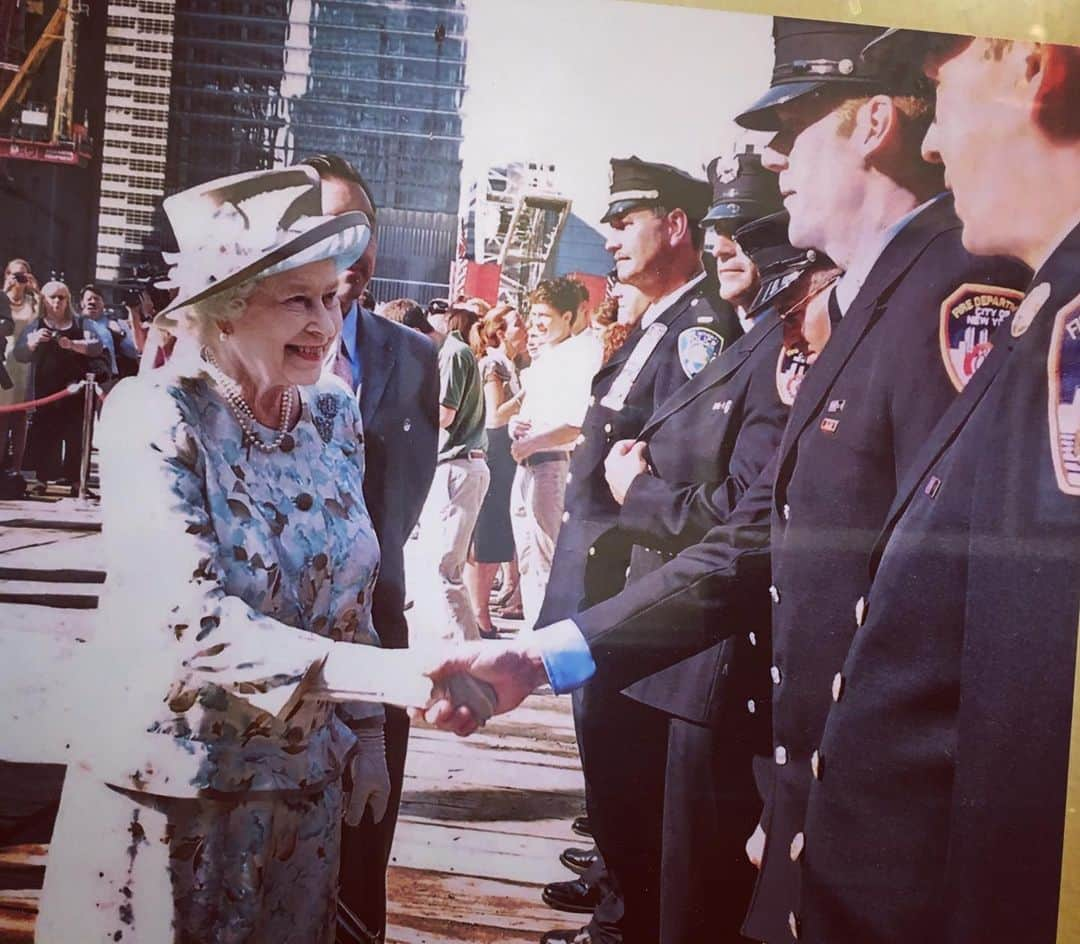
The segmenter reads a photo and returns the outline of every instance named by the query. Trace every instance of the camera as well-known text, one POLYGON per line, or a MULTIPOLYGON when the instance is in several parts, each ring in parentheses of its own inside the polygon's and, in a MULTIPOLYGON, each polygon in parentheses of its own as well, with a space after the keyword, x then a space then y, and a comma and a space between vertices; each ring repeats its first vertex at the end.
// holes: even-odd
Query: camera
POLYGON ((16 283, 25 285, 29 283, 29 279, 27 275, 21 272, 13 273, 13 278, 16 283))

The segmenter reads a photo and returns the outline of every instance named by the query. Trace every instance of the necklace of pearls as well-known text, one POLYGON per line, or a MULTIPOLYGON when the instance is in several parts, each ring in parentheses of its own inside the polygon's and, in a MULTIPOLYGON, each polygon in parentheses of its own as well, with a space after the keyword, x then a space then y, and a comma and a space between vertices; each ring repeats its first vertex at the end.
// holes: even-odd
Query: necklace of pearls
POLYGON ((263 440, 257 429, 257 421, 252 409, 245 400, 238 384, 222 370, 213 352, 208 348, 204 347, 201 352, 201 356, 207 367, 207 373, 221 390, 237 421, 242 430, 244 442, 265 453, 272 452, 280 447, 288 432, 288 426, 293 406, 294 393, 291 385, 287 386, 281 398, 280 420, 277 431, 272 439, 268 441, 263 440))

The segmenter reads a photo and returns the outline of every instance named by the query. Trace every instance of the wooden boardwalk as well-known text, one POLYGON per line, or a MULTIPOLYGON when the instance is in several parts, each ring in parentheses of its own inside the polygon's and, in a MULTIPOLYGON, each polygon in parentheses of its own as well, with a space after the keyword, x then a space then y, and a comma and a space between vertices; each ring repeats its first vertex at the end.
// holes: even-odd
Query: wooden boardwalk
MULTIPOLYGON (((536 694, 514 713, 494 719, 483 731, 466 740, 434 730, 413 728, 404 793, 389 877, 389 941, 404 944, 446 944, 464 941, 521 943, 537 941, 543 930, 579 925, 581 916, 556 913, 540 901, 540 887, 549 881, 573 878, 556 860, 561 848, 583 842, 569 831, 569 821, 583 811, 583 787, 568 699, 536 694)), ((65 671, 74 651, 93 635, 96 598, 104 577, 97 506, 51 498, 0 503, 0 705, 0 773, 0 942, 31 942, 40 885, 47 865, 48 838, 64 767, 51 763, 61 759, 73 712, 63 701, 65 671)), ((514 624, 502 624, 503 633, 514 632, 514 624)))

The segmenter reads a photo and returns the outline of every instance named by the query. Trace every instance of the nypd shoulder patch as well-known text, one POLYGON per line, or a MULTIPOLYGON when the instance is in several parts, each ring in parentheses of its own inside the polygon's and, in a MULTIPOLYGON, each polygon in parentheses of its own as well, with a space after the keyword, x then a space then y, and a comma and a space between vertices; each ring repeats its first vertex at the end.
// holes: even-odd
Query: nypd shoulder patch
POLYGON ((1048 357, 1048 423, 1051 452, 1058 486, 1064 494, 1080 496, 1080 295, 1057 312, 1053 327, 1048 357))
POLYGON ((942 358, 949 378, 958 391, 962 390, 992 349, 991 337, 1002 321, 1015 311, 1023 298, 1023 293, 1009 288, 965 282, 943 300, 940 310, 940 342, 942 358))
POLYGON ((692 378, 723 350, 724 340, 716 331, 699 326, 685 329, 678 335, 677 346, 680 364, 688 379, 692 378))

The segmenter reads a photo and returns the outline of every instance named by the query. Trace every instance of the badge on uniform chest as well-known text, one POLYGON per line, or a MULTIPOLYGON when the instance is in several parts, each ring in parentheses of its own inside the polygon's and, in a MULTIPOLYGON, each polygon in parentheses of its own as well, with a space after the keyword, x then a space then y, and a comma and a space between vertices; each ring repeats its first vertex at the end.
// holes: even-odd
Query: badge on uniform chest
POLYGON ((713 330, 700 326, 683 330, 678 337, 678 353, 681 367, 689 380, 698 373, 714 358, 721 352, 724 342, 723 338, 713 330))
POLYGON ((1058 486, 1064 494, 1080 496, 1080 295, 1058 311, 1053 327, 1047 365, 1049 389, 1049 433, 1051 450, 1058 486))
POLYGON ((1010 315, 1016 311, 1023 297, 1023 293, 1009 288, 980 284, 966 283, 961 285, 943 301, 940 310, 940 342, 943 361, 950 380, 958 391, 962 390, 992 349, 991 339, 996 328, 1010 315))

